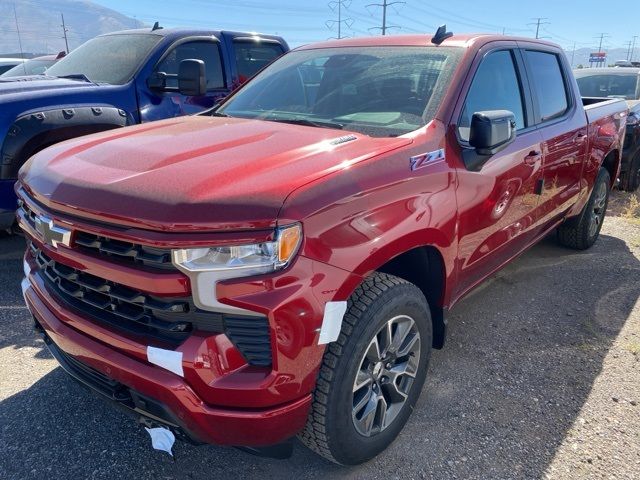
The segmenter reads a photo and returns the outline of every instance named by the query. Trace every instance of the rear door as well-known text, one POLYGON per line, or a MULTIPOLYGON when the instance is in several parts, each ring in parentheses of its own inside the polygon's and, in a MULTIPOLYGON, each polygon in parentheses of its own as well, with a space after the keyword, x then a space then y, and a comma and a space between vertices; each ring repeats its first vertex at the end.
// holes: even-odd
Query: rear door
POLYGON ((232 64, 231 69, 233 77, 233 88, 243 84, 266 66, 285 53, 285 50, 282 44, 275 40, 257 37, 235 36, 230 36, 228 43, 231 49, 229 57, 235 60, 232 64))
POLYGON ((522 53, 528 73, 533 100, 535 123, 542 137, 543 185, 540 198, 538 214, 542 225, 559 218, 576 202, 576 197, 580 194, 582 170, 588 150, 586 117, 579 97, 575 94, 569 68, 563 55, 551 47, 531 44, 522 46, 522 53))
POLYGON ((457 139, 466 167, 458 170, 459 184, 457 194, 459 217, 459 240, 458 295, 462 294, 526 247, 537 235, 535 211, 538 200, 536 187, 541 177, 541 137, 535 127, 530 95, 522 59, 516 46, 505 42, 495 42, 481 49, 471 69, 476 70, 469 86, 463 86, 463 94, 453 114, 457 139), (472 113, 488 110, 509 110, 515 114, 517 127, 517 136, 514 142, 503 150, 488 158, 479 170, 470 169, 468 159, 477 154, 468 143, 472 113))

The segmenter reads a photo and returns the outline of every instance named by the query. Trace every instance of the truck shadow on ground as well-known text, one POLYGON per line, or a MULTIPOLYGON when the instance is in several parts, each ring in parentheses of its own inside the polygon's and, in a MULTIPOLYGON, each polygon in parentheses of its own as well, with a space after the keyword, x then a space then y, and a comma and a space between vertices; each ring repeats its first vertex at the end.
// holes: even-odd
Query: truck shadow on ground
MULTIPOLYGON (((482 285, 452 310, 449 318, 450 330, 445 350, 434 352, 427 382, 415 412, 398 440, 382 455, 361 467, 343 468, 330 464, 296 444, 293 458, 283 461, 258 458, 230 448, 176 444, 174 461, 168 455, 151 450, 148 434, 127 416, 87 392, 57 368, 39 379, 30 387, 0 403, 0 473, 3 478, 41 477, 43 473, 52 478, 295 478, 325 477, 338 478, 541 478, 571 425, 575 422, 610 347, 640 297, 640 264, 621 239, 603 235, 591 250, 577 253, 558 246, 550 237, 482 285)), ((0 326, 1 338, 11 338, 4 329, 18 329, 17 345, 26 344, 32 326, 25 310, 14 324, 0 326)))

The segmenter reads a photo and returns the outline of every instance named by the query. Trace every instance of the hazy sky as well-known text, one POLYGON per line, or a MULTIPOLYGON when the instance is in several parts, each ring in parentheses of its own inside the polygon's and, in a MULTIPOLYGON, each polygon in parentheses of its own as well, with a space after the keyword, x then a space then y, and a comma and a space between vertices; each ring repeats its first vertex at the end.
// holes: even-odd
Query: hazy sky
MULTIPOLYGON (((540 28, 540 36, 548 37, 569 49, 577 42, 577 47, 598 48, 600 33, 607 33, 603 45, 607 48, 626 48, 634 35, 640 35, 640 0, 619 0, 608 2, 600 0, 454 0, 444 1, 406 0, 388 8, 388 24, 402 27, 389 30, 397 33, 432 32, 438 24, 444 23, 455 32, 497 32, 530 36, 535 34, 534 17, 546 17, 540 28)), ((332 2, 333 10, 323 1, 281 0, 264 1, 260 0, 175 0, 168 2, 152 0, 94 0, 99 3, 150 24, 157 20, 166 26, 202 27, 259 31, 284 35, 292 46, 337 36, 337 24, 330 30, 325 22, 337 19, 336 1, 332 2)), ((381 0, 344 0, 343 19, 342 36, 360 36, 380 33, 369 29, 381 24, 381 8, 366 4, 384 3, 381 0)), ((640 36, 636 43, 636 57, 640 57, 640 36)))

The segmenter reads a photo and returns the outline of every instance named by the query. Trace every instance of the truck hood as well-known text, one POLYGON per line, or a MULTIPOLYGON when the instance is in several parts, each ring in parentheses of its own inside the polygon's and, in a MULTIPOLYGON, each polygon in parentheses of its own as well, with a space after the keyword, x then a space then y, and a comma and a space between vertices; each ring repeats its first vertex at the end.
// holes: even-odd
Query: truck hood
POLYGON ((411 143, 411 138, 374 138, 352 132, 246 119, 195 116, 167 120, 88 136, 55 145, 33 156, 20 171, 20 182, 30 196, 51 209, 95 220, 156 230, 188 231, 261 229, 274 227, 281 207, 288 194, 303 185, 372 157, 411 143))
POLYGON ((32 94, 35 92, 55 90, 63 88, 99 88, 97 84, 76 80, 60 78, 42 75, 31 75, 33 76, 12 77, 0 78, 0 95, 15 94, 32 94))

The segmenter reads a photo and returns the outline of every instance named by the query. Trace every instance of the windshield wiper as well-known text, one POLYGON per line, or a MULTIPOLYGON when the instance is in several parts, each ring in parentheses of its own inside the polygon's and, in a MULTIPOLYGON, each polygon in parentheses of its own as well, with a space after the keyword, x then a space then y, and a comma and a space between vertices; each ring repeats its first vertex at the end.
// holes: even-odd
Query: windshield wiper
POLYGON ((338 123, 326 121, 322 121, 299 118, 262 118, 265 120, 283 123, 288 123, 298 125, 308 126, 322 128, 339 129, 343 129, 345 125, 338 123))
POLYGON ((86 75, 82 74, 71 74, 67 75, 57 76, 57 78, 70 79, 74 80, 78 80, 90 83, 93 83, 86 75))

